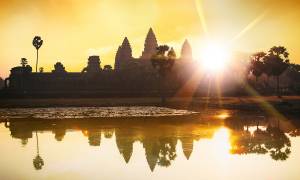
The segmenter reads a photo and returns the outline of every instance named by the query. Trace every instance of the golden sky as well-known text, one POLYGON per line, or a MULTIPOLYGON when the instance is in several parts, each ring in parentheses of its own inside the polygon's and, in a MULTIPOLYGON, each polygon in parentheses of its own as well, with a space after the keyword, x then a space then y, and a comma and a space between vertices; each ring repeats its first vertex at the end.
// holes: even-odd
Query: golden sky
POLYGON ((40 35, 44 40, 44 44, 40 50, 40 65, 47 71, 52 71, 54 63, 61 61, 68 71, 81 71, 86 64, 88 56, 96 54, 100 56, 102 64, 113 64, 116 50, 126 35, 133 48, 134 56, 140 57, 145 37, 149 27, 153 27, 158 39, 161 44, 171 44, 178 53, 185 38, 189 39, 193 47, 194 54, 199 54, 197 50, 204 42, 204 38, 223 43, 231 42, 231 51, 250 52, 265 50, 274 45, 282 45, 287 47, 291 55, 291 61, 300 63, 300 17, 300 0, 294 0, 204 0, 41 0, 0 0, 0 76, 4 77, 8 75, 11 67, 18 65, 21 58, 26 57, 34 68, 35 61, 35 50, 32 44, 32 40, 35 35, 40 35))

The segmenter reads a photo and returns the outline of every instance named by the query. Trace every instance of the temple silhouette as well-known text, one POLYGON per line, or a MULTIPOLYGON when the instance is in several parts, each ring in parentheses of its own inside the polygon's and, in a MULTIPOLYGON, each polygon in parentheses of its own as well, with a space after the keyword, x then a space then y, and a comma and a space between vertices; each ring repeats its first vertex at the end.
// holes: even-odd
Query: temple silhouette
MULTIPOLYGON (((87 66, 83 68, 81 72, 68 72, 61 61, 56 63, 52 72, 33 72, 32 67, 28 65, 24 65, 12 68, 10 72, 10 76, 4 80, 5 91, 8 93, 20 94, 49 95, 57 94, 70 95, 72 94, 77 95, 101 95, 106 96, 118 94, 119 95, 148 95, 157 94, 158 81, 159 81, 156 70, 153 67, 150 59, 156 52, 158 44, 155 34, 151 27, 145 39, 144 49, 140 57, 136 58, 132 56, 132 49, 129 41, 127 37, 125 37, 122 43, 118 48, 115 57, 114 69, 109 65, 104 65, 102 69, 100 56, 90 56, 88 59, 87 66)), ((194 63, 191 46, 186 39, 182 47, 180 58, 178 57, 172 72, 167 78, 167 92, 172 93, 176 92, 185 82, 184 82, 188 77, 179 76, 181 75, 192 74, 192 69, 184 67, 190 66, 194 63)))
POLYGON ((152 28, 150 28, 145 39, 144 48, 139 57, 133 57, 132 52, 132 48, 129 40, 126 36, 116 51, 114 66, 108 65, 102 65, 100 56, 89 56, 86 67, 83 67, 81 72, 68 72, 62 62, 57 62, 54 66, 52 72, 43 72, 43 68, 40 68, 40 72, 33 72, 31 66, 27 64, 27 58, 21 58, 21 66, 14 67, 10 71, 10 76, 4 80, 0 79, 0 90, 2 85, 4 87, 0 92, 0 97, 75 97, 129 97, 161 96, 163 94, 168 97, 181 96, 212 96, 216 95, 231 96, 241 96, 250 95, 243 83, 247 83, 262 95, 273 95, 280 91, 284 95, 298 95, 300 92, 299 65, 295 64, 285 64, 286 69, 280 74, 280 86, 279 83, 279 76, 269 75, 266 72, 261 74, 260 81, 257 81, 258 77, 252 71, 250 72, 249 56, 237 57, 222 73, 223 77, 219 79, 201 69, 202 68, 198 61, 194 59, 191 45, 187 39, 183 42, 180 53, 176 57, 171 67, 162 82, 159 74, 159 70, 155 68, 151 58, 159 52, 158 48, 159 44, 155 34, 152 28))

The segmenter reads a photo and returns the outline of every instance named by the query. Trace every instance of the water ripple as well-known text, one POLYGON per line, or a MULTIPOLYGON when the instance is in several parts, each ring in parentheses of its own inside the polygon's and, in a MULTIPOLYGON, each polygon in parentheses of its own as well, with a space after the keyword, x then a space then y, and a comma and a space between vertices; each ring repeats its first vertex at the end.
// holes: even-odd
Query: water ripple
POLYGON ((49 108, 26 108, 4 109, 0 109, 0 119, 15 118, 27 118, 50 119, 59 119, 80 118, 88 118, 111 117, 152 117, 171 116, 188 115, 196 113, 196 112, 185 110, 180 110, 168 108, 161 107, 147 106, 137 106, 133 107, 85 107, 49 108))

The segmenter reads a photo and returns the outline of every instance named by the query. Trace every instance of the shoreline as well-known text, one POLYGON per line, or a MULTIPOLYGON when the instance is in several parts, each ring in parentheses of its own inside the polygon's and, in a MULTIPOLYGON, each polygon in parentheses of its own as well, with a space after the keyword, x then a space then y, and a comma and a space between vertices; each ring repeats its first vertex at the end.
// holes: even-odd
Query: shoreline
MULTIPOLYGON (((295 113, 296 111, 300 113, 300 96, 284 96, 283 98, 279 98, 275 96, 258 96, 254 97, 228 97, 216 98, 206 97, 186 98, 182 97, 170 98, 167 100, 166 107, 186 109, 191 109, 196 110, 210 108, 226 109, 249 110, 253 110, 262 109, 266 106, 271 105, 276 109, 280 111, 285 111, 295 113)), ((60 107, 105 107, 128 106, 160 106, 160 98, 154 97, 146 97, 142 98, 53 98, 41 99, 43 98, 35 99, 0 99, 0 108, 37 108, 60 107)))

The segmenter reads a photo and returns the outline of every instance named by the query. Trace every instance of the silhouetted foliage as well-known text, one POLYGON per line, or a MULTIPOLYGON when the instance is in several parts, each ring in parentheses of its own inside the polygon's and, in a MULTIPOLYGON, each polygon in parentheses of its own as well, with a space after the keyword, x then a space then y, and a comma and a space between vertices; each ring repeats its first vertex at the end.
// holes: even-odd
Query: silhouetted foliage
POLYGON ((38 170, 42 169, 43 165, 44 167, 44 162, 40 155, 37 155, 33 160, 33 164, 35 169, 38 170))
POLYGON ((36 67, 36 73, 38 69, 38 52, 43 43, 43 41, 40 36, 35 36, 32 43, 35 48, 36 48, 37 52, 36 67))
POLYGON ((176 156, 177 158, 176 151, 176 147, 177 141, 170 138, 159 139, 160 143, 160 148, 158 158, 158 165, 167 167, 171 165, 171 161, 175 160, 176 156))
POLYGON ((290 150, 291 144, 289 137, 281 130, 277 127, 273 127, 269 126, 266 129, 262 130, 257 126, 257 128, 252 134, 248 129, 244 129, 245 124, 244 124, 238 120, 236 121, 230 122, 229 126, 230 125, 234 125, 237 123, 241 123, 243 124, 239 127, 240 129, 232 132, 231 143, 231 154, 250 154, 254 153, 259 154, 269 154, 273 160, 286 160, 291 152, 290 150))
POLYGON ((264 59, 266 55, 267 54, 263 52, 260 52, 256 53, 251 56, 251 60, 250 71, 256 78, 256 84, 258 79, 264 72, 264 67, 265 69, 264 65, 263 60, 264 59))
POLYGON ((1 90, 4 86, 4 81, 0 76, 0 88, 1 90))
POLYGON ((35 169, 38 170, 42 169, 43 165, 44 167, 44 162, 40 155, 39 154, 39 141, 37 132, 35 132, 36 138, 36 142, 37 154, 35 158, 33 160, 33 164, 35 169))
POLYGON ((21 58, 21 62, 20 62, 22 67, 26 67, 26 66, 28 63, 27 59, 25 58, 21 58))
POLYGON ((39 70, 40 73, 43 73, 44 72, 44 68, 42 67, 40 67, 39 70))
POLYGON ((56 73, 66 73, 66 72, 65 68, 61 62, 57 62, 54 66, 54 70, 51 72, 56 73))
POLYGON ((154 68, 158 70, 157 71, 159 75, 161 83, 160 82, 161 86, 160 91, 161 91, 162 103, 163 105, 165 102, 165 97, 164 93, 162 89, 162 84, 164 84, 165 78, 167 74, 172 68, 175 62, 176 56, 175 52, 173 48, 170 49, 169 46, 165 45, 162 45, 157 48, 156 54, 152 56, 151 61, 154 68))
MULTIPOLYGON (((288 53, 286 48, 282 46, 275 46, 271 48, 270 49, 267 54, 264 52, 259 52, 252 55, 249 69, 252 74, 256 77, 256 82, 257 82, 259 75, 260 77, 263 73, 267 75, 267 86, 269 89, 269 77, 273 77, 272 76, 276 77, 276 81, 277 85, 276 90, 278 96, 280 96, 280 89, 279 78, 281 74, 286 71, 289 66, 290 66, 289 61, 289 53, 288 53)), ((296 75, 295 71, 293 70, 294 71, 294 75, 296 75)))
POLYGON ((289 58, 288 60, 289 54, 286 48, 281 46, 273 46, 269 51, 267 56, 265 57, 264 62, 264 63, 267 68, 266 67, 266 72, 267 72, 273 76, 275 76, 277 81, 277 95, 280 96, 279 87, 279 76, 288 68, 289 64, 289 58))
POLYGON ((112 66, 110 65, 105 65, 103 69, 105 71, 112 71, 112 66))
POLYGON ((87 67, 86 67, 81 71, 84 72, 93 73, 97 73, 101 71, 101 68, 100 63, 101 65, 100 57, 98 56, 90 56, 88 59, 88 63, 87 67))
POLYGON ((289 139, 279 128, 275 127, 268 127, 266 131, 267 131, 268 135, 268 139, 265 144, 266 150, 267 148, 270 153, 271 157, 275 160, 286 160, 291 152, 290 150, 291 144, 291 143, 289 139))

